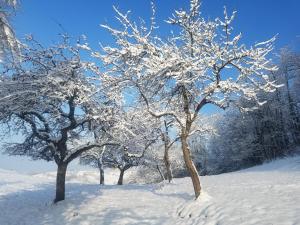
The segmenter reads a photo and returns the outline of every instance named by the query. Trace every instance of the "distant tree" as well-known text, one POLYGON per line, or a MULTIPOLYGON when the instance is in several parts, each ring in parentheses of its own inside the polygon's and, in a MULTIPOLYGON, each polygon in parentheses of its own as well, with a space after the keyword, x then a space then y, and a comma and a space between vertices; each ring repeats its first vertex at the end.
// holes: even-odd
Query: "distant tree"
POLYGON ((99 172, 99 183, 100 185, 104 185, 105 183, 105 175, 103 159, 103 155, 104 155, 106 150, 106 146, 101 147, 103 148, 94 148, 93 151, 84 152, 80 158, 80 163, 85 165, 89 165, 93 167, 98 168, 99 172))
POLYGON ((248 49, 245 44, 240 44, 241 34, 233 35, 231 25, 235 15, 229 16, 225 8, 224 13, 224 19, 207 20, 202 17, 199 10, 200 6, 200 0, 190 0, 190 10, 176 10, 173 17, 169 19, 168 23, 177 27, 180 32, 174 32, 170 38, 159 38, 154 31, 156 28, 154 16, 154 6, 149 29, 143 22, 140 26, 129 19, 129 13, 124 14, 115 9, 118 18, 123 28, 117 29, 107 25, 103 25, 112 35, 116 40, 116 45, 103 48, 104 53, 93 53, 94 57, 99 57, 107 66, 107 70, 104 75, 104 81, 115 88, 114 91, 122 90, 126 94, 128 90, 135 91, 137 99, 152 116, 158 118, 170 117, 174 120, 180 139, 184 160, 192 181, 196 199, 200 195, 201 187, 198 173, 192 159, 188 138, 197 131, 202 133, 202 128, 197 126, 200 112, 206 104, 212 104, 224 109, 241 97, 258 101, 257 94, 260 89, 267 92, 276 90, 276 85, 269 78, 266 71, 272 71, 276 69, 267 58, 268 53, 272 51, 273 38, 268 41, 256 44, 248 49))
POLYGON ((65 177, 68 164, 84 152, 96 147, 101 147, 109 143, 101 143, 101 140, 96 140, 92 138, 92 129, 94 121, 106 128, 110 126, 108 119, 112 112, 108 99, 95 86, 88 78, 85 72, 93 65, 82 61, 80 57, 80 47, 71 45, 68 37, 63 35, 63 41, 49 48, 45 48, 31 37, 28 37, 28 43, 22 50, 22 56, 20 64, 14 64, 7 70, 0 83, 0 123, 9 125, 11 130, 22 134, 25 140, 21 143, 10 144, 6 146, 6 152, 11 155, 25 155, 35 159, 42 159, 48 161, 54 161, 57 165, 56 190, 56 196, 54 201, 57 202, 65 199, 65 177))
POLYGON ((172 170, 171 166, 171 162, 169 154, 171 154, 169 152, 172 147, 180 138, 175 136, 173 138, 170 130, 174 125, 174 121, 171 120, 167 118, 166 117, 163 121, 163 124, 161 130, 161 140, 163 144, 164 152, 163 160, 166 170, 166 177, 169 182, 171 182, 173 178, 172 170))
POLYGON ((200 171, 200 175, 208 175, 209 153, 206 145, 210 136, 216 135, 215 134, 211 132, 208 134, 198 134, 194 135, 189 139, 189 143, 191 151, 193 156, 193 160, 198 171, 200 171))
POLYGON ((294 144, 299 145, 300 143, 300 117, 299 106, 300 100, 299 96, 300 92, 299 93, 300 67, 300 55, 298 52, 294 52, 288 49, 282 49, 280 56, 280 62, 279 69, 275 75, 285 86, 282 92, 280 97, 283 98, 282 104, 287 106, 288 115, 287 115, 290 123, 287 129, 292 131, 291 134, 294 144))
MULTIPOLYGON (((153 145, 151 149, 145 153, 144 160, 142 165, 138 170, 134 178, 139 181, 146 183, 160 182, 161 181, 168 180, 169 182, 167 171, 165 159, 165 147, 163 142, 159 141, 153 145)), ((182 152, 180 150, 180 145, 177 141, 173 143, 171 148, 168 149, 168 160, 169 160, 172 178, 171 181, 175 178, 183 177, 188 175, 184 163, 182 156, 182 152)))
POLYGON ((283 49, 280 54, 280 59, 277 71, 271 71, 270 78, 282 86, 275 91, 270 93, 259 91, 258 96, 260 100, 267 103, 260 105, 252 100, 244 99, 240 99, 238 103, 242 109, 246 107, 253 109, 239 111, 237 108, 232 107, 221 116, 218 117, 216 121, 212 121, 212 126, 216 128, 216 135, 210 136, 206 143, 210 167, 210 173, 216 173, 232 171, 262 163, 267 160, 271 160, 294 152, 300 140, 300 128, 299 124, 300 119, 299 108, 300 102, 299 93, 300 74, 299 53, 287 49, 283 49))
POLYGON ((216 174, 233 171, 242 168, 256 164, 261 160, 260 155, 261 150, 256 142, 256 128, 255 130, 256 123, 247 113, 243 114, 236 108, 230 108, 223 114, 216 117, 211 121, 216 130, 215 134, 211 135, 206 142, 205 150, 208 154, 206 155, 207 159, 207 167, 206 169, 208 174, 216 174))
POLYGON ((103 156, 103 160, 104 164, 108 167, 115 168, 119 169, 120 172, 119 177, 117 183, 118 185, 122 185, 125 172, 130 168, 138 166, 142 164, 142 161, 144 156, 144 152, 148 149, 146 147, 144 150, 140 155, 136 154, 131 154, 126 147, 121 147, 121 149, 117 149, 115 148, 104 152, 103 156))
MULTIPOLYGON (((114 118, 116 122, 113 127, 110 128, 109 132, 104 132, 110 141, 112 141, 117 144, 113 146, 108 146, 101 148, 94 148, 84 153, 81 158, 82 163, 89 164, 99 167, 100 175, 100 184, 104 173, 103 167, 119 168, 120 173, 118 181, 119 186, 123 184, 124 173, 129 169, 143 164, 145 152, 157 141, 159 133, 159 123, 151 118, 148 114, 137 108, 124 111, 119 111, 118 115, 116 114, 114 118)), ((96 134, 100 137, 103 132, 103 128, 96 134)))

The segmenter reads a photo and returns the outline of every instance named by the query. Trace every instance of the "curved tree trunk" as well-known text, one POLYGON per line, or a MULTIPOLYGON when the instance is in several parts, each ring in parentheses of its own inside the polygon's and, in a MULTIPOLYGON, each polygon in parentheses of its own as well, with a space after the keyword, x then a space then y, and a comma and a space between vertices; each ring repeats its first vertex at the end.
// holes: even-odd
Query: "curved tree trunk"
POLYGON ((121 185, 123 184, 123 178, 125 170, 124 169, 120 169, 120 173, 118 181, 118 183, 116 184, 121 185))
POLYGON ((165 147, 164 156, 164 161, 167 173, 167 178, 170 183, 172 179, 173 178, 171 166, 170 162, 169 153, 169 148, 165 147))
POLYGON ((192 180, 193 185, 196 199, 198 198, 201 192, 201 190, 200 179, 196 168, 191 158, 190 150, 187 142, 187 138, 186 136, 182 136, 181 139, 183 155, 186 167, 189 173, 192 180))
POLYGON ((59 201, 61 201, 65 199, 65 180, 67 168, 67 164, 63 163, 62 164, 58 164, 56 180, 56 196, 54 202, 55 203, 59 201))

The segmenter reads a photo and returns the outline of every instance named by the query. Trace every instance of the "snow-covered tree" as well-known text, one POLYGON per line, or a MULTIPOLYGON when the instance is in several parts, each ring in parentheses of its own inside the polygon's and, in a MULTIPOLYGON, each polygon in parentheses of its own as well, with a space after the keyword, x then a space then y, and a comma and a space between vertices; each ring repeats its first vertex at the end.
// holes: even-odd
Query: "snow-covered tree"
POLYGON ((202 128, 197 126, 200 112, 206 104, 213 104, 224 109, 241 97, 258 101, 257 94, 259 90, 267 92, 274 91, 277 87, 269 78, 266 71, 272 71, 276 69, 267 57, 272 50, 274 38, 264 42, 257 43, 250 47, 240 43, 242 38, 241 34, 234 35, 232 25, 235 13, 230 17, 224 8, 224 19, 207 20, 200 15, 200 0, 190 0, 190 10, 176 10, 173 15, 167 22, 172 26, 176 26, 176 30, 167 39, 158 37, 155 32, 156 28, 154 14, 151 18, 151 23, 149 29, 143 21, 139 26, 137 22, 130 21, 129 12, 124 14, 115 8, 118 20, 123 28, 117 29, 107 25, 103 25, 112 35, 116 41, 115 45, 102 48, 104 53, 94 52, 93 55, 100 58, 107 67, 104 77, 104 82, 116 91, 135 90, 140 101, 151 115, 157 118, 170 117, 174 119, 180 139, 185 163, 192 180, 196 198, 200 195, 201 189, 198 173, 192 160, 188 139, 196 131, 202 132, 202 128))
MULTIPOLYGON (((100 173, 104 173, 103 166, 114 168, 118 168, 120 171, 120 175, 117 183, 122 186, 124 173, 129 169, 143 164, 145 152, 157 141, 159 134, 159 122, 155 120, 144 110, 137 108, 125 110, 124 109, 113 116, 116 122, 110 127, 109 132, 104 132, 104 133, 110 141, 117 144, 113 146, 107 146, 100 149, 95 148, 83 154, 81 158, 82 162, 98 166, 100 173)), ((99 136, 103 133, 103 129, 102 129, 95 135, 99 136)), ((103 178, 102 174, 99 178, 103 178)))
POLYGON ((9 17, 15 12, 16 7, 18 3, 17 0, 1 0, 0 3, 0 61, 3 61, 11 56, 16 57, 19 53, 19 44, 17 39, 16 38, 15 33, 9 21, 9 17))
POLYGON ((300 117, 299 104, 300 100, 299 96, 300 92, 299 93, 300 67, 300 56, 299 52, 295 52, 286 48, 282 50, 280 56, 280 61, 279 70, 274 75, 285 85, 279 97, 283 98, 281 103, 282 107, 286 106, 286 112, 285 119, 289 121, 287 128, 290 132, 290 135, 294 144, 299 145, 300 143, 300 117))
POLYGON ((171 132, 170 134, 173 125, 173 121, 171 120, 167 120, 167 118, 166 117, 163 121, 163 125, 161 129, 161 140, 163 144, 164 152, 163 160, 166 170, 166 177, 169 182, 171 182, 173 178, 171 163, 170 156, 169 157, 170 153, 169 152, 172 147, 179 139, 179 137, 172 137, 171 132))
POLYGON ((100 185, 104 185, 105 181, 104 165, 103 160, 103 156, 105 153, 107 146, 103 146, 102 148, 94 148, 91 150, 83 153, 80 158, 80 163, 85 165, 89 165, 93 167, 98 168, 99 172, 99 183, 100 185))
MULTIPOLYGON (((165 154, 166 150, 164 142, 158 141, 153 147, 146 152, 144 157, 144 161, 141 167, 139 167, 135 174, 132 174, 132 179, 136 180, 143 183, 153 183, 162 181, 166 180, 170 182, 168 177, 168 173, 166 163, 165 154)), ((167 149, 168 159, 171 175, 171 182, 173 178, 178 178, 182 177, 187 176, 186 170, 182 156, 182 152, 180 150, 180 146, 178 142, 174 142, 171 147, 167 149)))
POLYGON ((64 200, 65 196, 65 177, 68 164, 84 152, 94 147, 101 147, 107 143, 102 143, 101 140, 92 138, 93 123, 101 124, 103 129, 110 126, 110 119, 113 112, 110 102, 90 80, 92 74, 86 72, 93 64, 82 61, 80 55, 80 45, 71 46, 70 40, 67 36, 63 36, 63 41, 47 49, 30 37, 28 37, 28 43, 22 50, 21 62, 17 64, 13 64, 2 77, 0 83, 0 120, 2 124, 8 124, 12 131, 20 133, 25 140, 21 143, 9 144, 6 148, 6 152, 11 155, 25 155, 35 159, 42 159, 48 161, 54 161, 57 165, 56 193, 55 202, 64 200))
POLYGON ((218 173, 232 171, 262 163, 266 160, 270 160, 290 154, 294 152, 300 140, 299 129, 300 114, 299 113, 299 80, 300 74, 299 53, 286 49, 282 49, 280 55, 280 60, 278 66, 278 70, 270 73, 270 78, 283 85, 274 92, 270 93, 259 91, 258 95, 261 101, 267 101, 261 106, 254 101, 245 99, 240 99, 238 103, 242 107, 253 106, 254 110, 239 111, 237 108, 232 107, 214 121, 212 121, 212 125, 216 128, 216 135, 211 135, 208 139, 206 145, 206 151, 208 152, 209 168, 208 173, 218 173))

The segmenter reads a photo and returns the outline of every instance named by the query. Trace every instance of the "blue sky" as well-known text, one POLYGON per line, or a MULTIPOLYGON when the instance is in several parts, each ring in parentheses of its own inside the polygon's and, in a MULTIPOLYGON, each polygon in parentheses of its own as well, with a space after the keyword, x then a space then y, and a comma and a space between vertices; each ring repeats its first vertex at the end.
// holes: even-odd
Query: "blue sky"
MULTIPOLYGON (((107 31, 99 27, 99 24, 107 23, 112 24, 116 24, 112 7, 113 4, 123 11, 131 10, 133 18, 141 17, 147 20, 150 14, 150 0, 107 0, 103 1, 95 0, 47 0, 42 1, 38 0, 21 0, 21 5, 13 22, 18 36, 21 37, 26 34, 32 34, 39 40, 45 43, 50 43, 57 38, 57 34, 62 31, 58 24, 61 24, 68 33, 75 37, 84 34, 88 37, 92 46, 96 47, 99 42, 106 44, 111 43, 111 38, 107 31)), ((279 33, 276 43, 277 49, 289 44, 295 45, 300 39, 300 15, 299 11, 300 7, 300 0, 202 0, 202 14, 207 18, 214 18, 217 16, 222 16, 223 10, 223 6, 226 5, 229 11, 237 10, 238 12, 235 24, 235 30, 243 32, 244 42, 250 44, 259 41, 265 40, 279 33)), ((154 0, 157 10, 157 23, 161 28, 161 32, 165 34, 169 32, 170 26, 162 22, 170 16, 174 9, 183 8, 189 8, 189 0, 154 0)))
MULTIPOLYGON (((101 28, 98 24, 110 24, 118 26, 114 17, 112 5, 118 6, 121 11, 131 10, 133 18, 143 17, 147 22, 151 11, 150 2, 149 0, 85 0, 21 0, 21 4, 12 22, 17 35, 21 39, 26 34, 31 34, 38 40, 45 44, 49 44, 57 40, 59 33, 66 32, 75 37, 85 34, 91 46, 97 49, 99 41, 105 45, 113 42, 108 32, 101 28)), ((250 44, 268 39, 277 34, 276 48, 275 52, 281 48, 288 45, 294 48, 299 48, 300 38, 300 0, 203 0, 202 5, 202 13, 205 18, 213 18, 223 15, 223 6, 226 5, 229 12, 236 10, 238 11, 234 26, 236 32, 242 32, 243 36, 243 42, 250 44)), ((163 36, 170 32, 170 26, 163 22, 166 19, 171 15, 174 9, 183 8, 189 8, 189 0, 155 0, 157 23, 160 27, 160 31, 163 36)), ((0 156, 0 168, 15 169, 22 171, 35 172, 55 169, 55 165, 50 163, 38 162, 34 163, 22 158, 12 158, 0 156)))

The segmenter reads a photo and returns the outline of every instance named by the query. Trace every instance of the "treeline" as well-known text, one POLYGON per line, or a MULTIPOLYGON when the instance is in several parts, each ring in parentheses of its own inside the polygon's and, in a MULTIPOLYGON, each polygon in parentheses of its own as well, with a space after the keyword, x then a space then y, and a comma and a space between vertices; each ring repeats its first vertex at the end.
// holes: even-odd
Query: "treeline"
POLYGON ((283 85, 275 91, 270 93, 259 93, 260 104, 242 98, 238 103, 241 107, 231 107, 221 114, 210 118, 212 125, 215 129, 215 133, 209 136, 197 136, 192 138, 193 148, 198 167, 202 174, 214 174, 231 171, 263 163, 265 161, 295 153, 300 142, 300 54, 297 52, 292 52, 285 49, 281 53, 277 71, 270 73, 270 77, 278 84, 283 85), (240 110, 243 108, 248 108, 245 110, 240 110))

